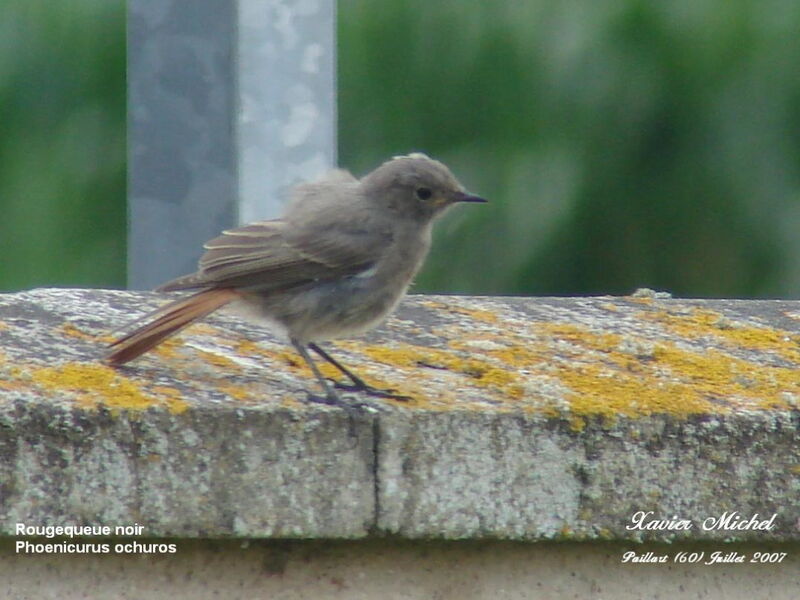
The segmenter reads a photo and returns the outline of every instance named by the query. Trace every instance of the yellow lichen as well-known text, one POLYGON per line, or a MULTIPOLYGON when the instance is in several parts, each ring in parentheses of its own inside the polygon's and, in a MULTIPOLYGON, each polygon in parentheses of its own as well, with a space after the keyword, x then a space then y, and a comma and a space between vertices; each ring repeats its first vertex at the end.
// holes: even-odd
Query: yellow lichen
POLYGON ((238 342, 235 347, 236 353, 243 356, 251 355, 255 354, 260 355, 269 355, 269 352, 251 340, 245 340, 243 339, 238 342))
POLYGON ((199 355, 208 363, 221 368, 227 373, 241 371, 241 366, 232 360, 223 355, 202 350, 198 350, 199 355))
MULTIPOLYGON (((171 360, 180 358, 184 355, 180 349, 184 347, 183 339, 179 336, 170 338, 162 342, 152 350, 159 358, 171 360)), ((201 323, 194 324, 186 330, 190 334, 197 334, 206 335, 214 333, 218 333, 218 330, 206 324, 201 323)), ((205 358, 214 364, 224 367, 231 365, 238 366, 230 360, 228 364, 218 364, 215 359, 209 357, 210 353, 204 351, 200 351, 205 358)), ((222 357, 220 361, 229 359, 222 357)))
POLYGON ((309 404, 299 401, 296 397, 287 394, 281 397, 280 402, 282 407, 292 409, 307 409, 309 404))
POLYGON ((152 351, 161 359, 169 360, 178 358, 180 355, 177 349, 183 344, 179 339, 171 338, 162 342, 152 351))
POLYGON ((719 312, 707 310, 694 309, 688 313, 675 314, 664 311, 643 312, 638 315, 641 319, 657 322, 665 327, 669 332, 686 339, 696 339, 706 337, 719 338, 727 347, 771 352, 791 361, 800 362, 800 336, 784 330, 767 327, 757 327, 734 322, 726 318, 719 312))
POLYGON ((569 418, 569 424, 570 430, 576 433, 582 432, 586 427, 587 423, 585 418, 578 415, 571 415, 569 418))
POLYGON ((616 313, 620 311, 620 309, 617 305, 610 302, 603 302, 600 306, 604 309, 610 312, 614 312, 616 313))
POLYGON ((573 413, 587 415, 596 414, 611 418, 616 415, 637 416, 663 412, 677 416, 703 413, 726 412, 735 406, 762 409, 787 407, 781 393, 800 389, 800 373, 797 369, 756 365, 715 350, 710 350, 702 354, 683 349, 669 342, 655 344, 652 359, 642 360, 618 350, 620 337, 614 334, 596 334, 570 325, 557 334, 558 327, 544 325, 550 334, 575 345, 575 352, 562 352, 571 360, 554 362, 558 380, 573 392, 568 399, 573 413), (592 357, 582 362, 580 356, 587 351, 592 352, 592 357))
POLYGON ((258 359, 267 359, 268 362, 276 362, 285 363, 293 366, 298 365, 302 362, 301 357, 292 351, 288 350, 280 350, 276 351, 265 348, 250 340, 239 340, 232 349, 237 355, 245 357, 254 357, 258 359))
MULTIPOLYGON (((299 371, 302 377, 314 379, 314 374, 299 354, 288 350, 286 351, 280 351, 272 353, 272 357, 287 365, 294 370, 299 371)), ((329 363, 317 360, 316 364, 324 377, 334 379, 343 377, 339 370, 329 363)))
POLYGON ((192 334, 207 335, 216 335, 220 334, 221 330, 217 327, 210 325, 207 323, 193 323, 187 331, 192 334))
POLYGON ((161 396, 169 411, 174 414, 181 414, 187 410, 190 405, 184 400, 181 391, 175 388, 167 386, 153 386, 151 389, 152 393, 157 394, 160 398, 161 396))
MULTIPOLYGON (((475 396, 490 401, 493 410, 519 410, 550 416, 565 416, 574 432, 585 428, 587 417, 598 416, 609 422, 620 416, 636 417, 659 413, 682 417, 702 413, 725 413, 735 408, 757 410, 788 407, 787 394, 800 394, 800 372, 797 368, 759 365, 714 349, 703 352, 682 348, 669 341, 657 342, 647 336, 611 333, 571 323, 533 323, 500 336, 485 330, 450 329, 448 348, 432 348, 405 344, 370 346, 348 343, 347 347, 391 368, 402 392, 425 399, 413 405, 435 409, 457 406, 480 408, 469 399, 475 396), (425 384, 431 376, 438 379, 437 385, 425 384)), ((717 315, 705 314, 699 316, 712 328, 719 319, 717 315)), ((784 343, 780 338, 766 337, 774 343, 784 343)))
POLYGON ((161 399, 143 391, 141 387, 106 365, 98 364, 84 364, 71 362, 55 367, 42 367, 34 368, 29 371, 30 380, 44 389, 62 392, 71 392, 75 394, 75 403, 86 408, 93 408, 101 404, 117 411, 122 409, 127 410, 140 411, 156 405, 163 405, 173 412, 179 413, 185 410, 185 403, 170 396, 165 399, 161 399))
MULTIPOLYGON (((519 398, 523 393, 517 375, 507 369, 484 360, 468 357, 446 350, 406 345, 394 348, 373 346, 367 347, 364 352, 373 360, 395 366, 403 367, 407 370, 418 370, 424 368, 430 368, 465 375, 464 386, 474 385, 483 388, 493 388, 498 391, 502 390, 509 398, 519 398)), ((419 395, 418 391, 409 395, 419 395)))
POLYGON ((453 304, 430 300, 424 300, 419 303, 428 308, 447 313, 452 313, 466 315, 472 319, 492 324, 497 323, 499 319, 496 313, 481 309, 475 309, 464 307, 454 303, 453 304))
POLYGON ((252 399, 252 394, 245 386, 231 384, 219 385, 219 391, 238 401, 244 401, 252 399))
MULTIPOLYGON (((700 413, 721 415, 734 410, 762 410, 790 408, 789 399, 800 397, 800 339, 791 332, 734 321, 717 312, 669 303, 669 310, 660 310, 664 304, 651 305, 649 298, 635 298, 646 305, 637 316, 644 324, 641 334, 628 325, 619 333, 581 323, 531 322, 518 315, 504 324, 494 312, 470 308, 462 302, 423 301, 423 306, 469 316, 464 322, 443 323, 432 332, 441 338, 445 346, 433 348, 407 343, 368 345, 358 341, 338 342, 337 347, 358 358, 341 360, 369 384, 415 398, 404 406, 433 410, 465 409, 470 410, 514 411, 565 419, 572 431, 581 432, 593 416, 604 422, 613 422, 618 416, 635 417, 664 413, 680 418, 700 413), (745 351, 771 356, 767 365, 748 359, 745 351)), ((78 401, 87 405, 100 401, 111 406, 113 402, 128 408, 163 404, 174 412, 187 409, 177 390, 136 385, 129 379, 91 371, 88 365, 35 370, 38 385, 50 385, 54 381, 78 394, 78 401)), ((236 401, 249 401, 258 395, 252 386, 236 385, 227 377, 243 368, 225 355, 197 349, 180 356, 197 357, 220 369, 211 369, 208 376, 220 391, 236 401)), ((228 337, 224 340, 241 356, 258 356, 284 370, 294 371, 314 387, 313 375, 303 360, 293 350, 269 350, 251 341, 228 337)), ((317 364, 325 377, 346 380, 336 368, 320 359, 317 364)), ((159 349, 161 357, 176 356, 176 342, 170 340, 159 349)), ((218 335, 218 329, 206 325, 196 333, 218 335)), ((607 301, 600 307, 611 312, 623 309, 607 301)), ((295 406, 297 399, 284 395, 281 404, 295 406)), ((74 331, 65 329, 66 335, 80 335, 74 331)))
POLYGON ((62 333, 67 336, 85 340, 96 340, 96 336, 85 332, 80 330, 74 325, 70 323, 64 323, 61 327, 62 333))

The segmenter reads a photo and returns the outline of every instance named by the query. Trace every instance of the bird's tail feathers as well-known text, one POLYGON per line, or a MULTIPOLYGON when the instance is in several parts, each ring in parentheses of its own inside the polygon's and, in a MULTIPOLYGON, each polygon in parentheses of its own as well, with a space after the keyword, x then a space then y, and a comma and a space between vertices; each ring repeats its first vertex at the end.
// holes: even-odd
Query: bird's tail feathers
POLYGON ((240 296, 235 290, 228 288, 215 288, 201 291, 188 297, 177 300, 147 315, 142 318, 155 317, 155 319, 139 327, 110 344, 110 351, 105 358, 106 362, 113 366, 125 364, 148 351, 193 323, 205 317, 240 296))

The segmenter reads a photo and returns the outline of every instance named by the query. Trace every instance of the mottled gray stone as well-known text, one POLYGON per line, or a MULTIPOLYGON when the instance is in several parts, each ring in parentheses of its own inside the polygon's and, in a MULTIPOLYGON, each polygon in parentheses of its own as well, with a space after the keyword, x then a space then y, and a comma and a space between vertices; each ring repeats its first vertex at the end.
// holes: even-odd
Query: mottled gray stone
POLYGON ((16 523, 58 525, 76 524, 143 525, 147 535, 185 537, 322 537, 345 538, 365 536, 374 521, 372 425, 367 418, 352 422, 346 413, 325 411, 308 414, 295 411, 213 407, 197 408, 177 416, 154 408, 140 413, 81 410, 50 399, 39 399, 23 392, 1 393, 0 412, 0 529, 13 534, 16 523))
POLYGON ((688 540, 798 540, 800 520, 800 450, 797 440, 800 423, 798 413, 777 412, 734 416, 726 419, 692 418, 683 422, 661 415, 606 426, 595 422, 579 433, 572 430, 563 422, 513 414, 435 413, 382 417, 379 452, 379 529, 410 538, 427 537, 457 539, 541 539, 688 540), (744 521, 757 514, 759 522, 777 514, 771 532, 716 529, 711 521, 736 511, 744 521), (683 519, 693 522, 690 530, 652 531, 634 528, 633 517, 639 512, 650 513, 644 521, 683 519))
POLYGON ((315 384, 289 347, 263 329, 224 313, 188 330, 176 341, 115 371, 99 362, 110 330, 162 303, 163 295, 115 291, 46 289, 0 295, 0 532, 12 535, 15 524, 144 524, 149 535, 196 537, 358 537, 387 534, 410 538, 545 540, 800 540, 800 412, 800 301, 676 300, 656 297, 519 298, 408 297, 388 323, 358 341, 337 343, 334 353, 375 384, 394 387, 414 397, 408 403, 344 395, 358 406, 349 411, 308 401, 315 384), (734 512, 742 519, 775 517, 771 531, 703 529, 704 520, 734 512), (642 510, 650 519, 691 521, 691 530, 631 530, 632 517, 642 510))

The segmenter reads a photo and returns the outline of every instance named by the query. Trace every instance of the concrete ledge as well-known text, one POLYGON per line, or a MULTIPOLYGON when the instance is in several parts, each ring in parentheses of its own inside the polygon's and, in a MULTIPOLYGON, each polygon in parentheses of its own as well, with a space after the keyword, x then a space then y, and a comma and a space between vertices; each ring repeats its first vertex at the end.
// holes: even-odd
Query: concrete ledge
POLYGON ((798 541, 800 513, 800 412, 800 302, 671 300, 654 296, 558 299, 411 297, 385 327, 361 340, 336 343, 337 355, 377 385, 397 387, 415 398, 407 403, 359 398, 367 407, 355 413, 308 402, 304 391, 314 384, 291 350, 265 332, 235 318, 221 315, 193 328, 154 353, 116 372, 97 361, 110 330, 160 304, 160 295, 97 290, 37 290, 0 296, 0 532, 13 536, 17 524, 142 524, 146 535, 188 537, 355 538, 386 535, 444 539, 692 541, 705 540, 798 541), (772 521, 769 530, 703 528, 704 521, 736 512, 732 520, 772 521), (646 520, 690 522, 691 528, 654 529, 630 527, 640 511, 646 520))

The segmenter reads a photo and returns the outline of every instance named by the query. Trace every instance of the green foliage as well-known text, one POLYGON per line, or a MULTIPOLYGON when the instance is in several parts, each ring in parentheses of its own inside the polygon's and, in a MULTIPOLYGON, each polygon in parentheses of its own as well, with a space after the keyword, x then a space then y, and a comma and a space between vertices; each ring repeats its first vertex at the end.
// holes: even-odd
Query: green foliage
MULTIPOLYGON (((794 0, 695 0, 501 1, 343 0, 339 4, 339 59, 340 163, 362 174, 387 157, 419 149, 445 161, 471 190, 491 199, 491 205, 459 207, 439 225, 435 248, 415 290, 479 293, 623 293, 645 285, 687 296, 797 296, 800 291, 800 17, 800 4, 794 0)), ((43 285, 120 285, 124 284, 125 37, 123 0, 4 0, 0 12, 0 290, 43 285)))
POLYGON ((800 290, 800 78, 800 4, 791 0, 732 2, 723 0, 556 2, 407 1, 387 3, 347 0, 340 3, 340 118, 341 162, 367 169, 380 157, 418 148, 446 161, 469 187, 494 202, 489 206, 467 207, 443 229, 417 289, 482 293, 626 293, 642 285, 665 289, 680 295, 796 295, 800 290))
POLYGON ((67 2, 48 2, 40 0, 6 0, 0 4, 0 194, 0 290, 45 285, 124 285, 125 251, 125 54, 124 3, 104 0, 71 0, 67 2))

